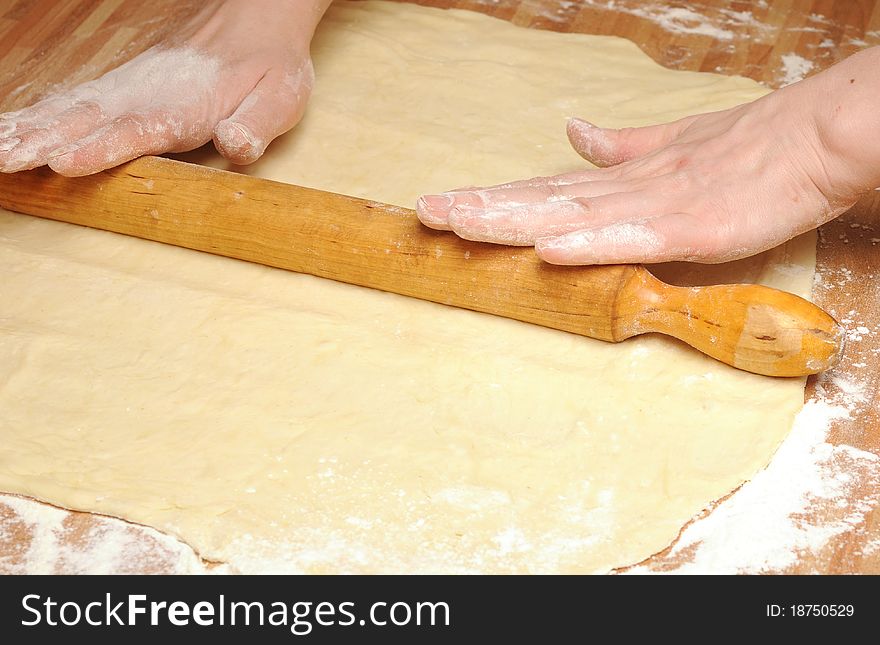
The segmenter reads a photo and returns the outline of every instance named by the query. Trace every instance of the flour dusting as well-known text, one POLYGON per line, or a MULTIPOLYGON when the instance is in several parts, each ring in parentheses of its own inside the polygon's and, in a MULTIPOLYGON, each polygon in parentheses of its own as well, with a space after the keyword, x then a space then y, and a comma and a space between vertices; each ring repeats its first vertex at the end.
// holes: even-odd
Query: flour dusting
POLYGON ((794 53, 786 54, 781 57, 782 65, 782 69, 780 75, 779 87, 784 87, 804 79, 809 72, 814 68, 814 63, 794 53))
POLYGON ((738 11, 722 8, 715 10, 710 14, 703 14, 689 8, 679 7, 671 7, 666 3, 629 2, 618 0, 584 0, 585 5, 596 8, 636 16, 650 21, 667 31, 674 33, 705 36, 724 41, 728 41, 738 38, 748 38, 751 31, 769 29, 768 25, 755 18, 751 11, 738 11))
POLYGON ((825 377, 817 387, 818 399, 807 402, 795 421, 793 429, 767 468, 729 497, 715 506, 709 514, 687 526, 668 555, 673 558, 686 554, 686 561, 670 571, 649 563, 628 569, 626 573, 660 572, 682 574, 704 573, 723 574, 758 573, 781 570, 795 565, 806 552, 815 555, 834 537, 860 529, 868 514, 880 504, 880 456, 845 444, 835 445, 827 441, 832 422, 848 418, 865 399, 863 389, 838 377, 825 377), (824 502, 821 519, 809 514, 818 502, 824 502), (830 514, 824 510, 828 505, 834 509, 830 514))
MULTIPOLYGON (((85 523, 77 524, 77 516, 65 510, 16 496, 2 495, 0 501, 0 574, 87 574, 91 575, 140 573, 144 572, 185 574, 206 573, 210 570, 188 546, 173 538, 148 527, 132 524, 110 517, 90 515, 85 523)), ((219 572, 225 568, 219 567, 213 570, 219 572)))

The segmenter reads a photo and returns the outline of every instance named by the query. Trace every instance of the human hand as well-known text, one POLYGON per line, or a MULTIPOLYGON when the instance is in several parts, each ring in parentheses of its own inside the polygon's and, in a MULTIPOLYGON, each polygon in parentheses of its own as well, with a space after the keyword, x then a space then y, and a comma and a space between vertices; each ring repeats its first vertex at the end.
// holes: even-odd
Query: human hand
POLYGON ((235 164, 249 164, 260 157, 270 142, 300 121, 315 78, 308 48, 313 32, 330 0, 212 0, 169 41, 151 49, 97 79, 53 95, 26 109, 0 115, 0 172, 15 172, 47 164, 55 171, 72 177, 94 173, 146 154, 191 150, 213 140, 218 151, 235 164))
POLYGON ((568 137, 577 152, 600 168, 482 188, 469 188, 420 198, 416 206, 421 222, 432 228, 453 231, 465 239, 515 245, 535 245, 538 256, 553 264, 651 263, 678 260, 712 263, 742 258, 772 247, 846 212, 862 194, 880 184, 880 149, 874 144, 880 136, 876 105, 880 98, 880 47, 855 56, 822 74, 749 103, 724 111, 694 116, 670 124, 621 130, 604 129, 574 118, 568 123, 568 137))

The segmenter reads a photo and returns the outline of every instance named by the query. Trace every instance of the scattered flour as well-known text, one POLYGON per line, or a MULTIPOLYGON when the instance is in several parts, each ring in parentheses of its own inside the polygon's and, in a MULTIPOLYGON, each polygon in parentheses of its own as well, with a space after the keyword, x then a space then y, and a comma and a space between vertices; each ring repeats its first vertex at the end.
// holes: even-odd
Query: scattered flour
POLYGON ((226 571, 225 566, 211 567, 201 561, 191 548, 173 538, 148 527, 128 523, 118 519, 101 516, 89 516, 87 523, 77 524, 77 517, 67 511, 28 499, 9 495, 1 495, 0 503, 0 574, 123 574, 140 572, 190 574, 226 571))
POLYGON ((674 33, 706 36, 724 41, 750 37, 750 32, 757 30, 770 30, 769 26, 755 18, 751 11, 738 11, 722 8, 713 10, 711 15, 706 15, 689 8, 679 7, 670 7, 666 2, 650 3, 639 1, 635 2, 624 0, 583 0, 583 4, 591 7, 635 16, 649 20, 667 31, 674 33))
POLYGON ((797 418, 791 433, 781 446, 768 467, 715 507, 709 514, 687 526, 669 553, 670 558, 687 553, 687 561, 671 571, 650 564, 629 568, 626 573, 668 572, 686 574, 699 573, 730 574, 778 571, 796 564, 803 553, 817 554, 835 536, 851 532, 864 523, 866 515, 880 504, 880 456, 845 445, 834 445, 826 441, 832 421, 849 418, 853 407, 864 401, 864 394, 850 382, 834 394, 822 384, 820 399, 807 402, 797 418), (838 511, 817 521, 807 514, 819 502, 830 503, 838 511), (857 488, 865 492, 856 496, 857 488))
POLYGON ((794 53, 782 55, 782 69, 780 74, 779 87, 784 87, 804 79, 809 72, 814 68, 814 63, 794 53))
POLYGON ((33 81, 29 81, 13 89, 9 94, 9 98, 15 97, 23 92, 33 85, 33 81))

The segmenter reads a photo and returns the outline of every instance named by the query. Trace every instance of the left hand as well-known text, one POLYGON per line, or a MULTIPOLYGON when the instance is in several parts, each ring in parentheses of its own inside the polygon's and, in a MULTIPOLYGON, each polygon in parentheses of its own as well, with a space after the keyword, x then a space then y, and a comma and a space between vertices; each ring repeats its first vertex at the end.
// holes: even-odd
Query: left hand
POLYGON ((301 120, 315 79, 309 48, 314 29, 331 0, 187 0, 197 12, 160 43, 96 79, 50 95, 34 105, 0 115, 0 172, 12 173, 45 165, 65 176, 80 176, 96 173, 142 155, 189 151, 213 140, 219 153, 236 165, 256 162, 273 139, 295 126, 301 120))

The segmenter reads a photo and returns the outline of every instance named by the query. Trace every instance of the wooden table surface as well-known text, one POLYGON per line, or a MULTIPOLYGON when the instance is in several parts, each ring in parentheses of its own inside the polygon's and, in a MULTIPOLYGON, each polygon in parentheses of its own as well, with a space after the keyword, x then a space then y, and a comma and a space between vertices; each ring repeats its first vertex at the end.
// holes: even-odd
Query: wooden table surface
MULTIPOLYGON (((417 0, 420 5, 476 10, 531 28, 622 36, 631 40, 661 64, 671 68, 745 75, 775 88, 825 68, 863 48, 880 44, 880 2, 873 0, 705 0, 660 2, 637 0, 417 0)), ((0 0, 0 112, 23 107, 50 90, 89 80, 162 40, 189 13, 188 4, 167 0, 0 0)), ((880 455, 880 340, 880 192, 874 192, 848 214, 820 228, 816 301, 837 316, 852 332, 843 364, 822 379, 810 379, 806 393, 807 400, 817 398, 817 387, 826 399, 853 383, 860 384, 859 400, 846 418, 835 421, 829 440, 833 444, 845 444, 880 455)), ((818 550, 800 553, 796 564, 783 570, 792 573, 880 573, 880 477, 861 477, 852 490, 852 497, 876 502, 818 550)), ((0 572, 21 570, 20 562, 36 532, 0 499, 0 572)), ((85 513, 68 513, 63 519, 63 538, 75 549, 100 520, 85 513)), ((840 523, 845 512, 834 500, 817 499, 807 519, 813 523, 840 523)), ((148 571, 173 571, 173 564, 163 562, 162 545, 144 549, 155 556, 135 568, 148 571)), ((686 556, 673 556, 667 550, 645 563, 657 571, 673 568, 686 556)), ((65 563, 59 561, 47 570, 64 571, 65 563)), ((154 539, 145 533, 137 538, 146 543, 154 539)))

